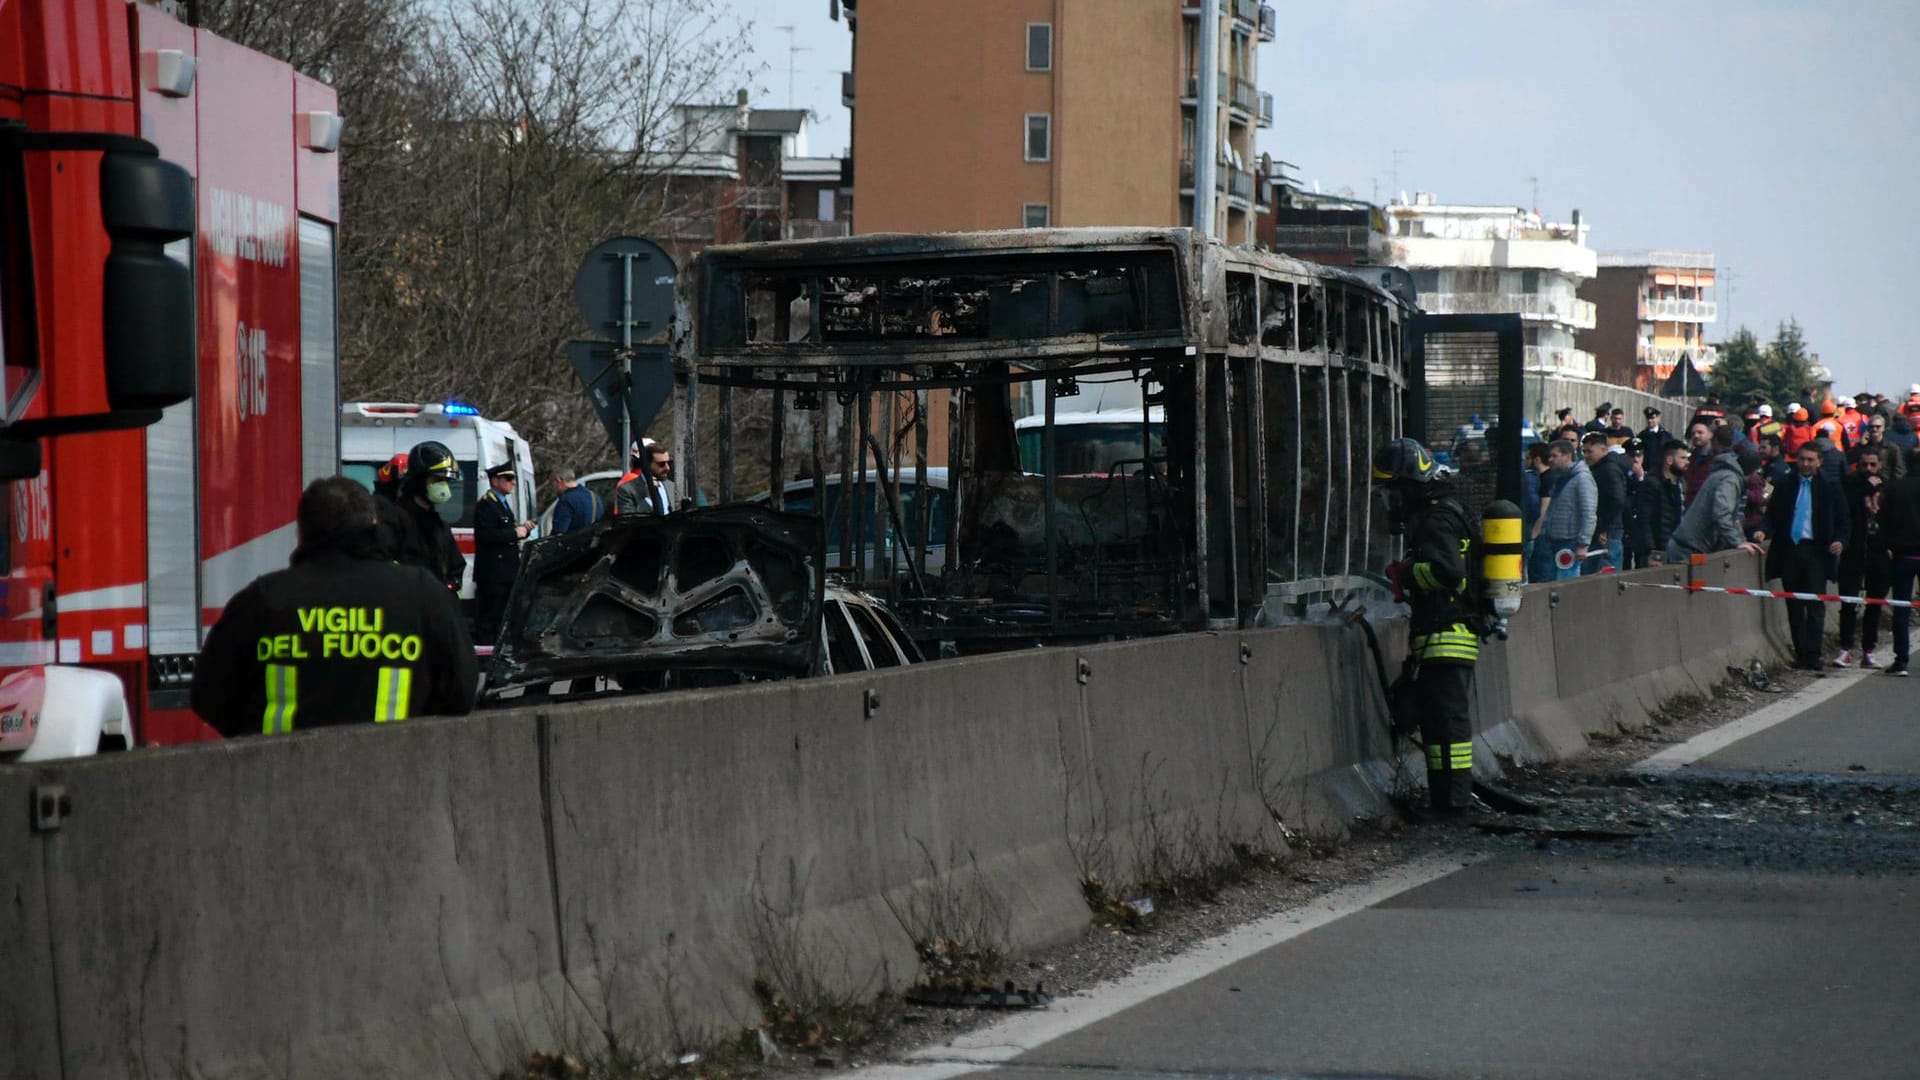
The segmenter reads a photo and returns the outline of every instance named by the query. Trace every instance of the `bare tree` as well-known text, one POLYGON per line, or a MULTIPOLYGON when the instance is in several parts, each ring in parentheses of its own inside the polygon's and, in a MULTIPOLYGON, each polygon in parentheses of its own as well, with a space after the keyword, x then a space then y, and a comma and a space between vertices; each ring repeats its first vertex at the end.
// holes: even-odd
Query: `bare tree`
POLYGON ((614 234, 651 235, 685 214, 685 191, 668 181, 703 134, 681 130, 676 105, 724 100, 744 77, 745 27, 717 0, 215 0, 203 6, 203 25, 333 80, 350 133, 342 145, 341 346, 344 397, 435 401, 455 396, 515 425, 543 461, 584 466, 615 457, 562 352, 567 339, 586 335, 571 298, 574 270, 589 247, 614 234))

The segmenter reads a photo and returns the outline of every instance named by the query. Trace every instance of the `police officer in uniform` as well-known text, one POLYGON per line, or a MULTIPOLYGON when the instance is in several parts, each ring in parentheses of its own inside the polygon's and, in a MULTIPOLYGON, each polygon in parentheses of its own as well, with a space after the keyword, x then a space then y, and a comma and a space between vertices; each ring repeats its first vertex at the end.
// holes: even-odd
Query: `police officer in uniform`
POLYGON ((1394 530, 1407 536, 1407 558, 1386 568, 1398 598, 1404 597, 1411 606, 1409 649, 1417 665, 1413 688, 1426 755, 1430 806, 1437 816, 1453 816, 1476 808, 1473 793, 1473 737, 1470 713, 1471 679, 1478 652, 1476 598, 1470 595, 1468 554, 1469 528, 1467 516, 1451 490, 1450 473, 1438 466, 1418 441, 1403 438, 1383 445, 1374 455, 1373 478, 1385 496, 1394 530))
POLYGON ((519 545, 531 529, 531 523, 516 521, 511 501, 517 482, 517 473, 511 461, 488 468, 489 490, 479 500, 474 513, 475 556, 474 571, 475 592, 474 631, 476 640, 483 644, 492 644, 498 636, 501 621, 519 566, 519 545))
POLYGON ((444 444, 429 440, 410 449, 398 501, 404 525, 399 544, 398 561, 425 568, 456 594, 462 586, 467 564, 446 521, 442 519, 438 509, 454 500, 461 477, 458 461, 444 444))
POLYGON ((402 721, 422 715, 464 715, 471 710, 477 688, 477 661, 454 596, 428 571, 387 560, 379 550, 375 498, 351 478, 335 477, 313 482, 301 496, 297 520, 299 543, 288 568, 259 577, 230 600, 201 651, 190 692, 194 712, 225 736, 280 733, 345 723, 402 721))

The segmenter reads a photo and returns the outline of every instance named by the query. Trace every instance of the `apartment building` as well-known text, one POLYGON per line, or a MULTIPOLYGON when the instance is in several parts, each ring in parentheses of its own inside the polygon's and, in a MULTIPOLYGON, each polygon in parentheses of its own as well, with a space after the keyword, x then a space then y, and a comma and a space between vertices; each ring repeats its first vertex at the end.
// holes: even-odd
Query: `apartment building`
POLYGON ((1662 385, 1685 358, 1697 372, 1710 373, 1718 356, 1715 348, 1706 343, 1709 328, 1717 319, 1717 304, 1710 298, 1715 280, 1712 252, 1659 250, 1599 253, 1597 275, 1581 287, 1579 295, 1596 306, 1597 324, 1580 335, 1579 345, 1594 354, 1600 380, 1646 389, 1662 385))
POLYGON ((1253 0, 1220 0, 1217 25, 1201 28, 1202 4, 1193 0, 841 0, 853 37, 854 70, 843 78, 843 98, 853 110, 855 227, 858 232, 974 230, 1057 226, 1192 225, 1202 108, 1213 109, 1215 121, 1215 234, 1232 243, 1253 242, 1256 201, 1254 130, 1273 123, 1272 95, 1257 91, 1257 42, 1273 40, 1278 20, 1273 6, 1253 0), (1203 107, 1200 56, 1205 33, 1217 35, 1216 91, 1203 107))
POLYGON ((848 235, 852 223, 852 190, 843 157, 811 155, 808 140, 809 113, 805 110, 753 108, 744 97, 732 105, 684 104, 677 107, 675 145, 649 164, 657 173, 668 215, 655 239, 679 260, 710 244, 848 235))
POLYGON ((1409 201, 1398 199, 1385 208, 1391 262, 1411 270, 1422 308, 1433 313, 1518 313, 1524 319, 1527 371, 1586 379, 1596 378, 1595 355, 1577 346, 1577 334, 1595 327, 1595 306, 1577 295, 1581 285, 1596 275, 1596 254, 1586 243, 1588 227, 1577 209, 1567 224, 1545 222, 1538 212, 1511 206, 1442 204, 1431 193, 1419 192, 1409 201))

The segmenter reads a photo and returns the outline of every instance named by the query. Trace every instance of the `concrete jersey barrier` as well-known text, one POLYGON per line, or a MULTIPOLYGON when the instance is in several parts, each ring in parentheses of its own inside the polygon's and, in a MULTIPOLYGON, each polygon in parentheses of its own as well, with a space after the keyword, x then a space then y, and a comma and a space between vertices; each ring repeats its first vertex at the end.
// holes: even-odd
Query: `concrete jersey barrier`
MULTIPOLYGON (((683 1044, 756 1024, 755 978, 798 965, 843 991, 898 990, 915 977, 915 941, 969 911, 968 932, 1012 953, 1072 939, 1090 924, 1084 882, 1115 892, 1247 846, 1281 851, 1289 834, 1328 835, 1388 810, 1388 794, 1420 766, 1393 758, 1373 666, 1357 628, 1327 624, 1034 650, 815 680, 649 696, 0 769, 0 864, 9 868, 0 927, 0 1076, 81 1078, 176 1073, 210 1076, 491 1075, 530 1049, 589 1049, 613 1030, 631 1046, 683 1044), (72 809, 57 828, 36 831, 20 807, 59 788, 72 809)), ((1588 735, 1643 723, 1665 697, 1710 689, 1728 666, 1781 657, 1783 615, 1769 606, 1658 590, 1625 590, 1605 577, 1529 586, 1508 638, 1484 646, 1474 697, 1482 760, 1550 760, 1580 753, 1588 735)), ((1703 569, 1712 583, 1757 584, 1757 559, 1727 554, 1703 569)), ((1381 625, 1390 665, 1404 648, 1404 622, 1381 625)), ((1667 581, 1679 570, 1654 568, 1632 577, 1667 581)))

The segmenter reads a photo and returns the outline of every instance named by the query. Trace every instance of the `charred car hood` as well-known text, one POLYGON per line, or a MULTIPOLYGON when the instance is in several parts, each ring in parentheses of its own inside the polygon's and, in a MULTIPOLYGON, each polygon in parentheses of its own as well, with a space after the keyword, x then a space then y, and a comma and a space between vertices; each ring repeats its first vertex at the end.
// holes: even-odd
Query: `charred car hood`
POLYGON ((526 553, 510 599, 489 673, 490 690, 580 676, 649 670, 732 670, 763 677, 803 676, 815 669, 820 629, 825 524, 818 517, 784 513, 753 506, 730 506, 655 516, 613 517, 584 531, 533 542, 526 553))

